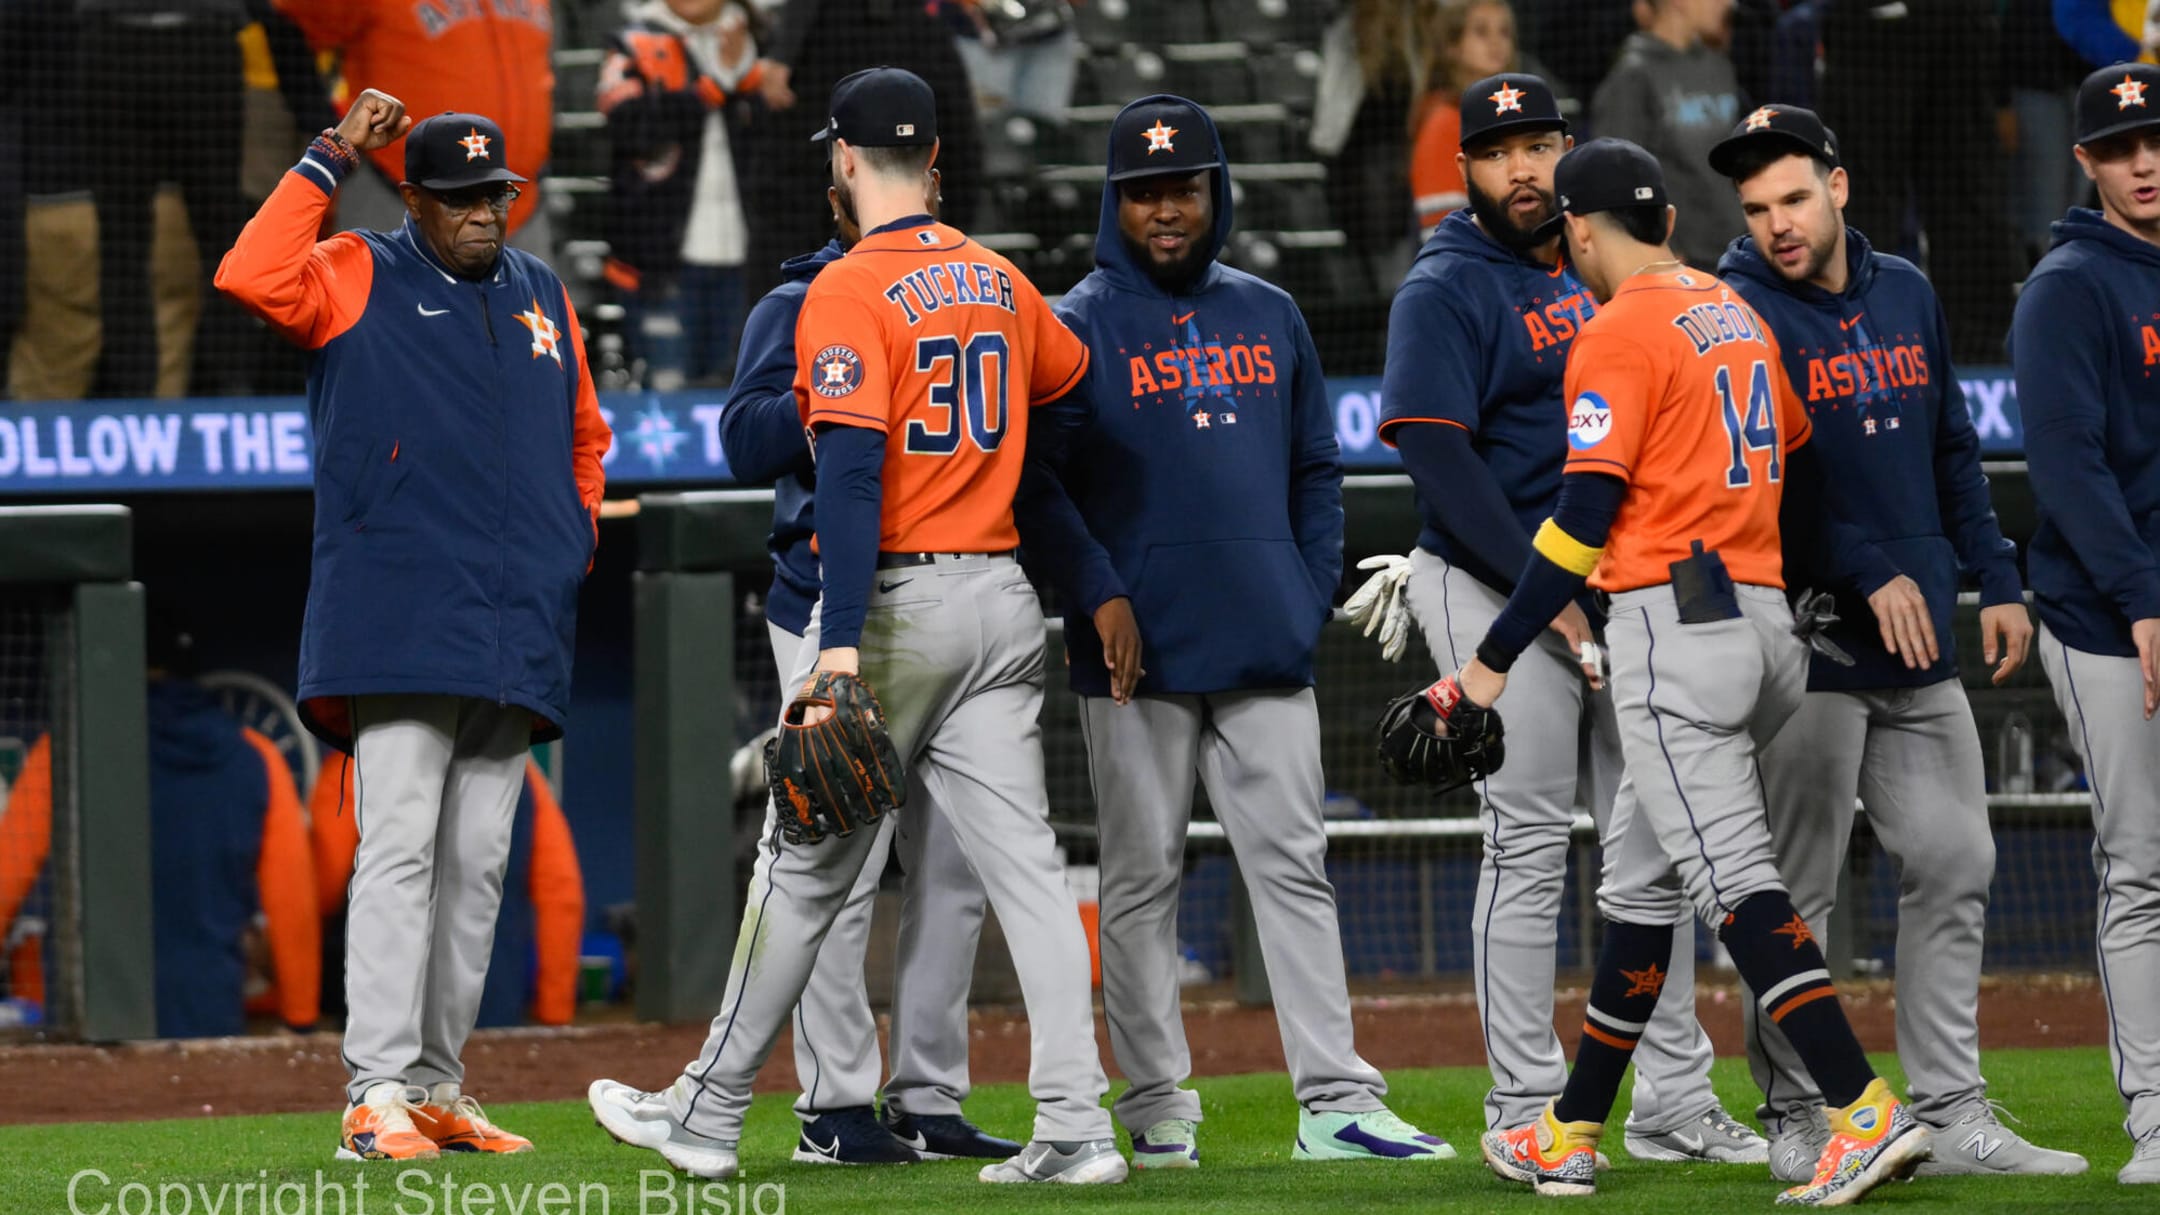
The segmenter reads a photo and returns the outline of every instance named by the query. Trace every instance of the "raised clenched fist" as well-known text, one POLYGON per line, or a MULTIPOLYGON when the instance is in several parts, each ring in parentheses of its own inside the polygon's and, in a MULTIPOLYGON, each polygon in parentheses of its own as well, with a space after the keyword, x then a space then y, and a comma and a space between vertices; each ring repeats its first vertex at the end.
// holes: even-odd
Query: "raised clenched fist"
POLYGON ((396 98, 370 87, 355 99, 336 130, 357 150, 368 151, 384 147, 403 137, 414 123, 406 114, 404 104, 396 98))

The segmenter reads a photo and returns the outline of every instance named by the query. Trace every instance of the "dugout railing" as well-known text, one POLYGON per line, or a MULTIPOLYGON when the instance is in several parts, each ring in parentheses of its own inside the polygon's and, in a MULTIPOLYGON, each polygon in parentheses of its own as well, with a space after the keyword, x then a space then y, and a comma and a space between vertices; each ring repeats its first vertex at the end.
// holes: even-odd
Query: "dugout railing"
POLYGON ((0 918, 0 982, 16 1015, 7 1035, 105 1041, 148 1038, 155 1028, 143 589, 133 581, 132 518, 121 506, 25 506, 0 508, 0 756, 10 795, 0 813, 0 869, 30 881, 19 904, 0 918), (47 781, 49 798, 40 798, 29 782, 47 781), (23 993, 43 987, 42 1003, 23 993))
MULTIPOLYGON (((769 492, 734 490, 646 496, 640 500, 637 606, 640 1013, 667 1020, 705 1017, 718 1002, 744 863, 722 876, 710 858, 742 853, 738 819, 716 812, 715 790, 728 787, 726 737, 740 744, 769 724, 778 699, 757 602, 768 573, 762 542, 771 520, 769 492), (748 689, 732 697, 711 695, 714 687, 748 689)), ((1372 643, 1339 618, 1322 636, 1317 684, 1328 792, 1329 869, 1338 891, 1346 956, 1354 986, 1381 992, 1444 984, 1467 976, 1480 830, 1468 791, 1438 799, 1389 785, 1373 760, 1371 726, 1380 704, 1438 670, 1420 636, 1402 663, 1386 664, 1372 643)), ((2035 656, 2004 688, 1992 687, 1979 660, 1976 601, 1967 595, 1956 615, 1957 646, 1983 745, 1998 862, 1986 957, 1989 971, 2089 971, 2096 885, 2090 863, 2089 795, 2035 656)), ((1231 983, 1240 1000, 1263 1002, 1268 991, 1230 851, 1203 793, 1196 792, 1180 926, 1193 974, 1231 983)), ((1881 853, 1863 817, 1857 822, 1832 942, 1840 975, 1876 973, 1893 964, 1898 871, 1881 853)), ((1064 691, 1062 641, 1054 618, 1045 638, 1050 684, 1042 719, 1054 824, 1075 867, 1094 861, 1093 808, 1073 701, 1064 691)), ((1378 476, 1345 480, 1347 569, 1371 553, 1406 551, 1415 518, 1406 477, 1378 476)), ((1595 886, 1600 856, 1589 816, 1577 811, 1557 932, 1563 968, 1590 968, 1596 943, 1595 886)), ((2018 465, 1990 465, 2007 531, 2024 534, 2031 504, 2018 465)), ((1703 933, 1702 957, 1715 955, 1703 933)))

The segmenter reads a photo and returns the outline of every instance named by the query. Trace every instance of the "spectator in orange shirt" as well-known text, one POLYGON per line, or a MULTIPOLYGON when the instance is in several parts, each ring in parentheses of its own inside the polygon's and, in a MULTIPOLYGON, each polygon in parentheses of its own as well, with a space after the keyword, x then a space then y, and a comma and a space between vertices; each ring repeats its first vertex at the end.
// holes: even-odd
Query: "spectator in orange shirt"
MULTIPOLYGON (((526 1019, 541 1025, 569 1025, 575 1013, 585 911, 581 872, 568 822, 543 773, 528 760, 524 786, 514 816, 511 851, 497 923, 494 952, 481 1002, 480 1026, 516 1024, 526 1019)), ((324 768, 309 801, 314 884, 324 919, 343 913, 358 840, 352 792, 352 756, 339 751, 324 768)))
POLYGON ((1432 17, 1432 62, 1426 77, 1431 87, 1420 105, 1422 113, 1416 124, 1409 174, 1421 240, 1431 236, 1444 216, 1468 204, 1464 170, 1459 162, 1461 139, 1460 107, 1462 90, 1471 82, 1518 69, 1515 14, 1507 0, 1446 0, 1432 17))
MULTIPOLYGON (((553 17, 550 0, 502 0, 494 3, 410 4, 400 0, 275 0, 276 6, 300 27, 317 49, 340 52, 346 98, 372 87, 399 98, 416 121, 445 111, 485 114, 502 128, 508 169, 532 182, 513 203, 508 218, 509 244, 545 258, 553 253, 539 183, 550 153, 553 118, 553 17)), ((352 173, 337 192, 336 226, 341 230, 395 231, 404 222, 405 208, 396 188, 404 176, 404 142, 399 140, 364 154, 374 170, 352 173)))
MULTIPOLYGON (((148 702, 156 1025, 160 1038, 236 1035, 245 1032, 246 940, 260 911, 279 992, 277 1016, 292 1029, 307 1030, 319 1018, 320 930, 315 883, 298 793, 287 763, 270 740, 234 720, 192 679, 192 640, 182 631, 153 624, 148 702)), ((43 870, 51 839, 52 779, 49 737, 35 742, 0 820, 0 937, 16 918, 43 870)), ((29 999, 43 996, 18 985, 11 994, 29 999)))

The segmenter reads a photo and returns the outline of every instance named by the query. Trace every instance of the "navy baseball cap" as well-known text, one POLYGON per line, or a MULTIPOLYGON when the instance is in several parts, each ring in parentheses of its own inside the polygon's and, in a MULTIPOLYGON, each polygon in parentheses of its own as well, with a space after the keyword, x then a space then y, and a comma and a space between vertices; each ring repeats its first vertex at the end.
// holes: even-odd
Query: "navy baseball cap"
POLYGON ((1712 169, 1726 177, 1734 177, 1738 158, 1743 149, 1764 144, 1783 144, 1787 151, 1806 155, 1831 168, 1841 167, 1835 136, 1814 111, 1785 103, 1761 106, 1742 120, 1728 137, 1713 147, 1707 155, 1712 169))
POLYGON ((405 177, 408 182, 433 190, 450 190, 490 182, 522 183, 529 180, 511 171, 505 163, 506 143, 499 125, 482 115, 447 111, 421 120, 406 134, 405 177))
POLYGON ((1569 128, 1550 85, 1537 76, 1524 73, 1504 73, 1474 82, 1463 91, 1460 103, 1460 146, 1467 149, 1482 139, 1517 130, 1546 129, 1564 132, 1569 128))
POLYGON ((930 146, 938 141, 935 93, 921 77, 904 69, 883 66, 858 71, 837 82, 830 97, 828 123, 810 138, 814 141, 837 139, 858 147, 930 146))
POLYGON ((1146 176, 1190 174, 1221 167, 1212 135, 1212 124, 1198 104, 1180 97, 1164 96, 1143 99, 1125 107, 1115 119, 1111 130, 1107 180, 1111 182, 1146 176))
POLYGON ((1560 235, 1564 214, 1580 216, 1627 207, 1645 206, 1664 207, 1669 202, 1661 167, 1656 158, 1636 143, 1606 136, 1578 145, 1563 156, 1554 170, 1557 213, 1534 233, 1540 241, 1560 235))
POLYGON ((2077 90, 2075 105, 2076 141, 2081 146, 2117 134, 2160 123, 2160 67, 2139 63, 2124 63, 2097 70, 2086 77, 2077 90))

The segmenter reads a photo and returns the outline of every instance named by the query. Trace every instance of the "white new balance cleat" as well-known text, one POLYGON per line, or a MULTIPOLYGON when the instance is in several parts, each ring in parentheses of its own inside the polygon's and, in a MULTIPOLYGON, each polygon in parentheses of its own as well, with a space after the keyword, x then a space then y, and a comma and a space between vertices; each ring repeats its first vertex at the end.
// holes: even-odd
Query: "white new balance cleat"
POLYGON ((1918 1176, 1999 1174, 2004 1175, 2075 1175, 2087 1172, 2090 1164, 2082 1155, 2034 1145, 2001 1121, 2002 1110, 1994 1102, 1982 1100, 1967 1107, 1947 1125, 1932 1127, 1933 1157, 1918 1167, 1918 1176))

